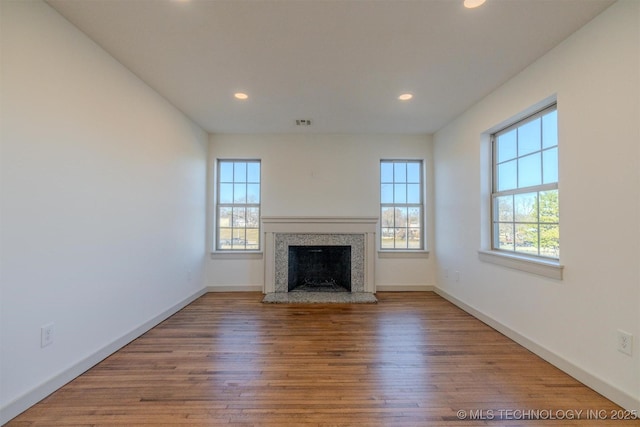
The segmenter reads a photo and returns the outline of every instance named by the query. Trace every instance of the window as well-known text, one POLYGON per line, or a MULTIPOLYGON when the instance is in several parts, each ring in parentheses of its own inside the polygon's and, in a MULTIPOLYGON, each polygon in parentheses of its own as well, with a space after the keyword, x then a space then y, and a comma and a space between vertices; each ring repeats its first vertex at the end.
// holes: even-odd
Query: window
POLYGON ((557 107, 553 105, 492 135, 493 177, 492 202, 492 249, 555 259, 559 259, 559 212, 557 107))
POLYGON ((424 248, 423 241, 423 210, 422 161, 416 160, 382 160, 380 165, 381 211, 381 232, 380 249, 385 250, 419 250, 424 248))
POLYGON ((240 250, 244 251, 259 250, 260 246, 260 160, 218 160, 218 173, 216 246, 217 250, 240 250))

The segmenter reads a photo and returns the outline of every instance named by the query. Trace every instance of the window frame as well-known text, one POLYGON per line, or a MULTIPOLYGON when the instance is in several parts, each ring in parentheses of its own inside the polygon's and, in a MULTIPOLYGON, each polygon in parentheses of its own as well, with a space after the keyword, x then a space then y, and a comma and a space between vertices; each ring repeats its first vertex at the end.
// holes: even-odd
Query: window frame
MULTIPOLYGON (((556 191, 559 205, 559 177, 553 182, 544 184, 544 152, 554 150, 559 153, 559 140, 557 132, 557 118, 556 121, 556 144, 549 147, 543 147, 543 132, 541 128, 540 139, 540 149, 519 155, 518 150, 518 142, 516 138, 516 156, 502 162, 498 162, 497 140, 499 136, 524 126, 554 111, 557 117, 557 103, 553 102, 536 111, 501 128, 490 134, 491 161, 490 224, 490 247, 492 251, 515 257, 524 257, 547 262, 555 263, 559 262, 560 244, 558 240, 557 256, 550 256, 541 254, 540 238, 541 226, 556 225, 560 233, 560 214, 558 205, 558 217, 557 222, 540 222, 540 193, 548 191, 556 191), (514 214, 512 221, 501 221, 496 210, 496 198, 506 196, 515 196, 519 194, 529 194, 536 193, 537 212, 537 221, 516 221, 515 214, 515 202, 512 207, 514 214), (519 159, 535 154, 540 152, 540 184, 518 187, 519 171, 519 159), (517 224, 528 224, 536 224, 538 238, 537 253, 532 253, 516 250, 516 236, 515 231, 517 224), (505 190, 498 190, 498 182, 499 176, 498 165, 516 159, 516 187, 505 190), (513 249, 507 249, 499 247, 499 227, 500 223, 513 224, 514 229, 513 236, 513 249)), ((559 168, 559 162, 556 155, 556 173, 559 168)))
MULTIPOLYGON (((216 161, 216 187, 215 208, 214 252, 223 253, 256 253, 260 252, 262 248, 261 227, 261 219, 262 211, 261 207, 262 197, 262 164, 261 159, 249 158, 251 159, 233 158, 218 158, 216 161), (231 183, 235 186, 235 170, 232 182, 222 182, 221 167, 222 163, 233 163, 235 168, 235 163, 243 163, 247 165, 250 163, 257 163, 259 167, 258 195, 259 199, 258 203, 250 203, 247 201, 243 203, 238 203, 233 201, 230 203, 221 203, 221 184, 231 183), (220 234, 221 230, 221 208, 235 208, 233 207, 248 208, 258 208, 257 228, 257 248, 247 248, 247 242, 246 235, 247 229, 256 229, 255 227, 247 227, 246 224, 242 227, 245 232, 244 247, 234 248, 232 243, 231 248, 222 247, 220 234)), ((248 181, 248 166, 244 181, 237 181, 246 184, 256 184, 256 182, 248 181)), ((230 226, 231 231, 236 227, 230 226)))
MULTIPOLYGON (((422 159, 411 159, 407 158, 391 159, 381 159, 378 166, 379 178, 378 183, 378 187, 380 206, 379 210, 380 214, 380 223, 379 227, 380 237, 377 241, 378 248, 381 253, 418 253, 426 251, 425 211, 425 161, 422 159), (383 163, 405 163, 403 164, 415 163, 419 165, 419 203, 383 203, 382 198, 382 185, 390 182, 382 182, 382 167, 383 163), (383 229, 388 227, 383 227, 383 217, 382 212, 385 207, 394 207, 419 208, 419 233, 420 242, 419 247, 415 248, 409 247, 409 241, 407 238, 407 247, 395 247, 395 236, 394 239, 394 248, 382 247, 383 229)), ((406 230, 412 228, 407 223, 406 230)), ((396 185, 395 177, 391 184, 396 185)), ((406 180, 403 184, 410 184, 406 180)), ((394 229, 402 227, 395 227, 394 223, 394 229)))

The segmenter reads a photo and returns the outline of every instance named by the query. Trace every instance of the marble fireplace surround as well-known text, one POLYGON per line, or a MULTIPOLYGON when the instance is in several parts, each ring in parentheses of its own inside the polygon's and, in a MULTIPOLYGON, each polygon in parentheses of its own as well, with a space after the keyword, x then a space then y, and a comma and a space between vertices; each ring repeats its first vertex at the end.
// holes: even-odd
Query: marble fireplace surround
POLYGON ((353 293, 361 292, 375 293, 374 267, 375 251, 375 237, 378 217, 300 217, 268 216, 262 218, 262 228, 265 238, 264 242, 265 266, 264 293, 288 293, 288 254, 290 245, 304 246, 335 245, 351 246, 351 284, 353 293))

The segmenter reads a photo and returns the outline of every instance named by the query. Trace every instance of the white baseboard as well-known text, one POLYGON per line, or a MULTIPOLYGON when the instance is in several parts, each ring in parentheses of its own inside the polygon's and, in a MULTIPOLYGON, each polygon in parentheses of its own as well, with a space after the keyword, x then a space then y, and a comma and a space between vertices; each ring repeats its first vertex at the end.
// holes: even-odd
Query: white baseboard
POLYGON ((432 293, 435 289, 435 286, 431 285, 376 285, 376 292, 427 292, 431 291, 432 293))
POLYGON ((0 409, 0 425, 3 425, 18 415, 80 375, 129 343, 171 316, 207 292, 207 289, 201 289, 190 296, 175 304, 114 341, 106 345, 100 349, 54 377, 9 403, 0 409))
POLYGON ((627 410, 640 412, 640 400, 616 387, 604 380, 590 373, 539 344, 505 325, 497 321, 475 308, 469 305, 439 288, 435 288, 434 292, 476 318, 529 350, 569 375, 627 410))
POLYGON ((206 287, 206 292, 263 292, 263 285, 210 285, 206 287))

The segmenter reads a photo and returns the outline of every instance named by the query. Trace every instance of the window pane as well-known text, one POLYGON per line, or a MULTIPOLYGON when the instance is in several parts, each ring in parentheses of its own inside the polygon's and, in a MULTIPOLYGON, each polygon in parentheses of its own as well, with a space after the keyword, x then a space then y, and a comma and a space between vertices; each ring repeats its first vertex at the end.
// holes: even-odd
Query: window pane
POLYGON ((407 240, 408 248, 413 249, 420 249, 421 247, 421 238, 420 229, 418 228, 410 228, 406 231, 408 231, 408 238, 407 240))
POLYGON ((393 163, 389 162, 381 162, 381 182, 386 183, 394 182, 393 181, 393 163))
POLYGON ((558 181, 558 149, 556 148, 543 151, 543 184, 554 183, 558 181))
POLYGON ((418 183, 421 181, 420 178, 420 164, 416 162, 411 162, 407 164, 407 182, 414 183, 418 183))
POLYGON ((558 190, 550 190, 550 191, 539 192, 539 200, 540 222, 549 223, 559 223, 559 213, 558 194, 558 190))
POLYGON ((540 255, 543 256, 555 258, 559 258, 559 225, 540 225, 540 255))
POLYGON ((411 203, 415 204, 420 203, 420 185, 418 184, 407 184, 407 203, 411 203))
POLYGON ((395 227, 406 227, 407 225, 408 214, 407 211, 408 210, 406 207, 402 208, 397 207, 396 209, 395 207, 395 227))
POLYGON ((518 188, 522 188, 541 184, 541 153, 535 153, 518 159, 518 188))
POLYGON ((517 186, 517 160, 514 160, 498 165, 497 170, 497 191, 503 191, 516 188, 517 186))
POLYGON ((493 172, 492 217, 492 247, 530 255, 558 258, 559 248, 558 240, 559 222, 558 189, 546 190, 555 187, 558 182, 558 156, 557 113, 552 105, 548 110, 511 125, 509 132, 494 134, 493 172))
POLYGON ((232 229, 230 228, 220 228, 219 233, 219 248, 222 249, 231 249, 232 233, 232 229))
POLYGON ((394 229, 392 228, 382 228, 381 233, 381 248, 385 248, 390 249, 394 248, 394 229))
POLYGON ((543 135, 542 144, 543 148, 546 148, 558 145, 557 118, 557 110, 555 110, 542 117, 542 129, 543 135))
POLYGON ((235 162, 234 165, 234 181, 237 182, 246 182, 247 172, 246 163, 244 162, 235 162))
POLYGON ((394 213, 395 209, 392 207, 383 207, 381 210, 381 226, 384 228, 390 227, 394 227, 395 224, 394 219, 394 213))
POLYGON ((423 201, 422 188, 422 162, 418 160, 396 160, 392 161, 381 161, 380 178, 380 199, 381 203, 380 220, 380 249, 419 249, 423 248, 422 237, 422 205, 423 201))
POLYGON ((513 231, 514 227, 512 223, 508 224, 501 224, 496 224, 498 228, 498 239, 496 247, 497 249, 508 250, 513 250, 514 248, 513 241, 514 243, 514 233, 513 231))
POLYGON ((396 228, 395 231, 395 248, 408 248, 407 240, 407 236, 406 229, 402 228, 396 228))
POLYGON ((259 249, 259 230, 256 228, 250 228, 246 229, 246 249, 250 249, 254 250, 259 249))
POLYGON ((245 227, 246 223, 246 208, 242 208, 234 207, 233 210, 233 219, 232 226, 235 228, 240 228, 245 227))
POLYGON ((220 184, 220 196, 219 194, 220 203, 232 203, 233 201, 233 184, 220 184))
POLYGON ((234 203, 246 203, 246 184, 242 183, 240 184, 234 184, 234 203))
POLYGON ((233 232, 232 242, 231 243, 232 249, 245 249, 246 243, 246 230, 244 229, 234 229, 233 232))
POLYGON ((533 152, 541 150, 541 119, 538 118, 518 128, 518 156, 522 156, 533 152))
POLYGON ((259 228, 259 208, 247 208, 246 213, 246 223, 247 227, 252 228, 259 228))
POLYGON ((538 222, 538 212, 537 193, 528 193, 524 194, 516 194, 514 197, 515 222, 538 222))
POLYGON ((538 255, 538 228, 536 224, 516 224, 515 237, 515 251, 534 255, 538 255))
POLYGON ((259 250, 260 235, 259 231, 260 223, 260 161, 220 161, 218 186, 219 192, 218 203, 227 205, 218 207, 217 224, 217 248, 224 250, 259 250), (247 207, 248 202, 253 206, 247 207), (248 237, 252 242, 247 243, 248 237))
POLYGON ((421 224, 421 208, 415 207, 411 207, 413 208, 408 208, 408 223, 409 227, 420 228, 421 224))
POLYGON ((394 202, 397 203, 407 203, 406 192, 406 184, 395 184, 394 187, 394 202))
POLYGON ((497 221, 507 222, 505 221, 514 222, 513 199, 513 195, 495 197, 494 214, 494 220, 497 216, 497 221))
POLYGON ((253 183, 259 183, 260 181, 260 163, 256 162, 248 162, 247 165, 247 181, 253 183))
POLYGON ((419 249, 422 247, 421 242, 421 208, 414 207, 408 209, 408 225, 409 227, 407 231, 408 233, 408 247, 412 249, 419 249))
POLYGON ((220 176, 220 182, 232 182, 233 180, 233 163, 231 162, 220 162, 219 164, 220 168, 219 172, 220 176))
POLYGON ((250 203, 255 204, 260 203, 260 184, 247 184, 247 203, 250 203))
POLYGON ((218 222, 220 227, 231 227, 232 221, 232 209, 230 208, 224 208, 224 207, 219 209, 219 215, 218 222))
POLYGON ((497 160, 499 164, 507 160, 512 159, 516 157, 516 134, 517 130, 515 129, 510 131, 497 137, 497 160))
POLYGON ((381 184, 381 203, 393 203, 393 185, 391 184, 381 184))
POLYGON ((406 163, 402 162, 404 163, 394 163, 394 181, 397 182, 406 182, 407 172, 407 168, 406 163))

